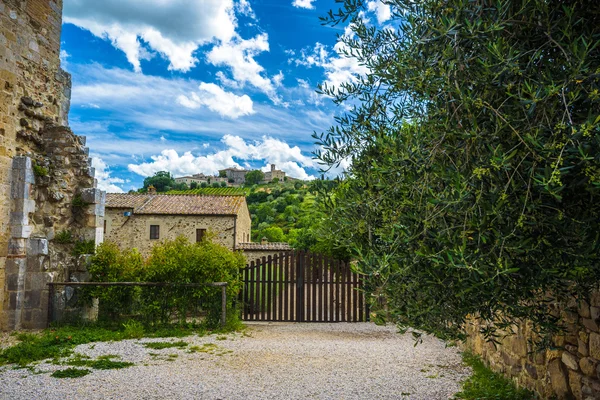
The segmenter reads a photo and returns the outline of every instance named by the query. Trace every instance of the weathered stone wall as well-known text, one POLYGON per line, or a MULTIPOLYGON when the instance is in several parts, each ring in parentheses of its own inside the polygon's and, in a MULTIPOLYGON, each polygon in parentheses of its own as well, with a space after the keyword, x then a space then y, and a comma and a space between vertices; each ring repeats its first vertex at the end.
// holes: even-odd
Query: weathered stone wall
POLYGON ((0 329, 36 328, 46 325, 47 281, 70 279, 72 272, 78 269, 77 258, 71 254, 76 242, 86 240, 102 241, 101 219, 103 212, 103 193, 95 189, 95 182, 84 138, 76 136, 66 127, 70 101, 71 80, 69 75, 61 70, 59 57, 62 14, 62 0, 0 0, 0 329), (54 238, 59 231, 71 235, 70 243, 58 243, 54 238))
POLYGON ((106 212, 106 228, 105 237, 107 241, 115 242, 122 248, 136 248, 145 256, 150 255, 153 245, 165 239, 171 240, 181 235, 185 236, 192 242, 196 242, 196 229, 205 229, 215 235, 214 241, 231 249, 234 249, 234 238, 235 216, 192 216, 150 215, 136 214, 132 212, 131 216, 124 216, 124 212, 133 210, 122 208, 108 208, 106 212), (150 225, 159 225, 160 239, 150 239, 150 225))
POLYGON ((248 208, 247 203, 244 201, 238 216, 236 224, 236 250, 239 243, 250 242, 251 238, 251 226, 252 222, 248 208))
POLYGON ((248 264, 252 261, 262 260, 263 257, 267 258, 269 256, 274 256, 277 254, 284 253, 287 251, 285 250, 254 250, 244 249, 243 251, 244 257, 245 257, 248 264))
POLYGON ((495 346, 492 342, 486 342, 480 331, 481 325, 472 320, 468 325, 469 338, 464 346, 481 356, 492 369, 514 379, 517 384, 536 392, 543 398, 576 399, 592 400, 600 398, 600 292, 595 292, 589 302, 581 302, 576 306, 574 301, 569 305, 557 305, 557 309, 568 328, 564 335, 554 337, 552 349, 536 352, 531 343, 535 338, 529 323, 522 323, 514 327, 513 332, 500 339, 500 345, 495 346))

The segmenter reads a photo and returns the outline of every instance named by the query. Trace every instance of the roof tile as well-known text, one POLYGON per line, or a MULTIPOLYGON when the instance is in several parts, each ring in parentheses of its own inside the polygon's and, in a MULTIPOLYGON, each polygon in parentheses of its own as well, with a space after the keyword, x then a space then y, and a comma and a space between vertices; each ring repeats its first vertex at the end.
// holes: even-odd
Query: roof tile
POLYGON ((237 215, 245 201, 245 196, 218 196, 196 195, 158 195, 136 194, 113 194, 107 193, 106 208, 132 208, 135 214, 185 215, 237 215))

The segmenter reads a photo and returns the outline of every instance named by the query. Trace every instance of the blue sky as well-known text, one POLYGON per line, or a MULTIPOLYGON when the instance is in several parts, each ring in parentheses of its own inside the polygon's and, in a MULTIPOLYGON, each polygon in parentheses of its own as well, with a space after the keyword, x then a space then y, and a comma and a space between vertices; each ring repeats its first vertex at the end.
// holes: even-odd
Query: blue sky
MULTIPOLYGON (((233 166, 265 169, 272 162, 292 176, 308 180, 319 175, 319 169, 311 154, 314 149, 312 131, 322 132, 334 123, 333 116, 343 111, 327 98, 316 94, 315 89, 320 82, 336 85, 351 80, 367 71, 353 59, 347 59, 339 54, 342 44, 337 42, 337 35, 353 35, 348 26, 327 27, 320 24, 319 17, 337 5, 331 0, 64 0, 64 8, 61 56, 63 68, 72 74, 73 84, 69 123, 75 133, 87 136, 100 187, 115 193, 140 187, 144 178, 162 170, 168 170, 176 176, 202 172, 206 174, 216 173, 218 169, 233 166)), ((368 3, 361 17, 373 24, 384 25, 390 18, 389 7, 375 0, 368 3)))

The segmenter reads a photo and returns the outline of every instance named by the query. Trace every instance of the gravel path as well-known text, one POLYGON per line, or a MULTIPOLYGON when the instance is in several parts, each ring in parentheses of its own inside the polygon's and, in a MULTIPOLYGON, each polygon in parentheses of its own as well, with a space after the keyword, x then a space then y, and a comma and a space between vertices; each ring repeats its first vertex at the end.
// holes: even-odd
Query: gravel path
POLYGON ((456 348, 447 348, 437 339, 426 337, 423 343, 415 347, 411 334, 397 335, 393 326, 383 327, 367 323, 308 324, 275 323, 271 324, 248 324, 249 329, 244 334, 214 335, 202 337, 192 336, 181 339, 147 339, 79 345, 74 351, 92 357, 111 354, 120 356, 121 360, 134 362, 135 366, 118 370, 92 370, 92 374, 76 379, 57 379, 50 376, 50 372, 67 367, 43 363, 36 366, 35 373, 26 369, 14 370, 8 367, 0 368, 0 399, 253 399, 449 399, 459 388, 459 382, 470 374, 469 369, 461 365, 461 358, 456 348), (188 347, 157 350, 144 347, 143 343, 159 341, 180 341, 189 342, 188 347), (190 351, 191 346, 199 346, 194 353, 190 351))

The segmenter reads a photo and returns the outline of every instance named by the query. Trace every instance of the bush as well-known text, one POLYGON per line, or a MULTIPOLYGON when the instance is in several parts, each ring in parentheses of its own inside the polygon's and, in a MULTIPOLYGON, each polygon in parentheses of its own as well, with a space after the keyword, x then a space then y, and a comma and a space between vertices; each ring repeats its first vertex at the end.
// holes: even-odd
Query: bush
POLYGON ((66 230, 61 230, 63 231, 58 232, 53 240, 57 243, 62 244, 67 244, 72 242, 73 238, 72 239, 72 234, 70 231, 66 230))
POLYGON ((94 254, 96 249, 95 242, 94 240, 80 240, 82 241, 78 241, 75 245, 72 253, 74 256, 78 256, 88 254, 94 254))

